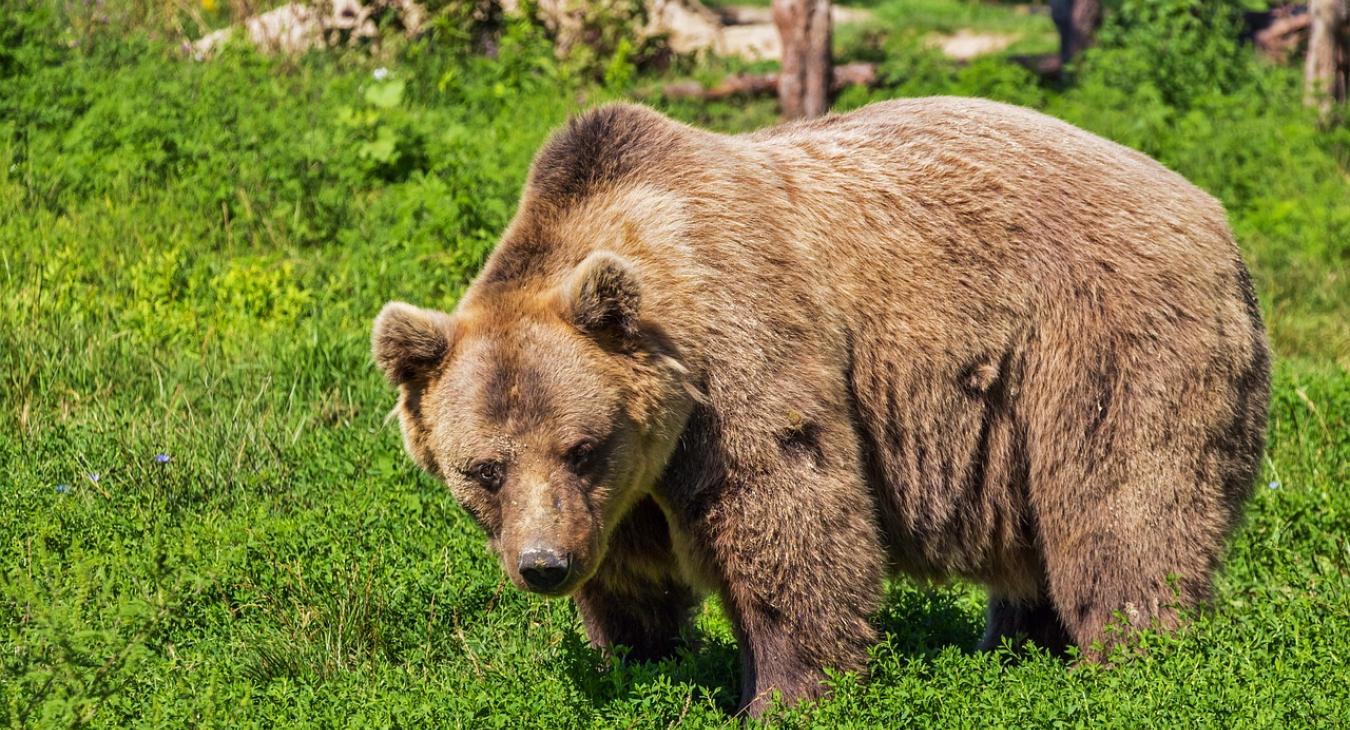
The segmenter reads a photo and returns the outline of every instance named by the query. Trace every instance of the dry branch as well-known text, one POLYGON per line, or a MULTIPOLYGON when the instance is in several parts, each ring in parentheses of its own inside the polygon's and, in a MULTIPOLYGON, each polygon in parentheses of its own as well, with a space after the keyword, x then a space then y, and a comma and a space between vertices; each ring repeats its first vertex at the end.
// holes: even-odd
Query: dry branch
POLYGON ((1259 52, 1271 60, 1284 62, 1304 43, 1311 23, 1311 16, 1306 13, 1303 6, 1284 6, 1271 12, 1269 24, 1252 34, 1252 42, 1259 52))

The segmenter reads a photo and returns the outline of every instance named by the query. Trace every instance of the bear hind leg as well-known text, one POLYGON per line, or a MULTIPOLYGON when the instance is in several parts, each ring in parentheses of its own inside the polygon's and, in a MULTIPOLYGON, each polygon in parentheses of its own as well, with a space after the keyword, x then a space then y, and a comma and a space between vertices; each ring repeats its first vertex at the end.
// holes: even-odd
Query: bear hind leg
POLYGON ((1210 588, 1208 559, 1181 548, 1170 556, 1165 549, 1154 552, 1143 549, 1147 542, 1135 534, 1128 538, 1104 529, 1089 529, 1059 549, 1051 551, 1047 558, 1052 603, 1068 636, 1082 650, 1082 656, 1095 661, 1105 659, 1115 645, 1129 642, 1134 633, 1141 630, 1171 630, 1180 623, 1179 611, 1196 605, 1208 597, 1210 588))
POLYGON ((1028 427, 1038 447, 1029 454, 1028 497, 1036 543, 1040 549, 1049 597, 1071 639, 1089 660, 1103 660, 1117 644, 1132 644, 1138 631, 1174 629, 1185 612, 1210 598, 1212 582, 1228 534, 1236 519, 1250 474, 1242 467, 1260 457, 1245 439, 1232 436, 1234 388, 1224 384, 1223 372, 1205 371, 1202 364, 1223 362, 1222 353, 1178 351, 1171 357, 1126 348, 1122 342, 1096 351, 1074 350, 1084 344, 1077 339, 1053 358, 1040 358, 1031 366, 1038 386, 1028 397, 1038 405, 1029 412, 1028 427))

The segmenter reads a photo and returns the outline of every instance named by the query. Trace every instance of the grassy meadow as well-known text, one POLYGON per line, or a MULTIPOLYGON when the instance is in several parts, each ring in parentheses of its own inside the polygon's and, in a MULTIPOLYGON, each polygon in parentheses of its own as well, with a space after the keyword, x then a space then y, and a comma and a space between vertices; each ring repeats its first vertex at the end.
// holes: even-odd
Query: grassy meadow
MULTIPOLYGON (((462 25, 444 21, 422 40, 293 59, 267 58, 239 45, 204 63, 183 58, 174 34, 225 21, 226 7, 185 20, 154 13, 155 3, 10 0, 0 23, 0 718, 14 726, 734 727, 739 673, 731 630, 713 599, 698 618, 699 646, 660 664, 605 662, 586 645, 573 606, 523 594, 506 583, 476 528, 443 488, 410 465, 388 413, 395 399, 369 360, 369 323, 387 299, 451 308, 510 218, 533 150, 568 115, 604 99, 637 98, 691 122, 735 132, 773 123, 773 101, 665 102, 657 91, 670 77, 714 78, 735 63, 678 61, 662 71, 637 67, 623 43, 611 56, 559 60, 536 26, 507 21, 494 59, 477 55, 462 25)), ((1121 0, 1100 42, 1062 82, 1040 81, 1003 54, 956 65, 923 44, 925 32, 970 26, 1027 34, 1027 46, 1054 48, 1046 17, 967 0, 870 0, 876 27, 840 30, 838 56, 879 63, 884 87, 843 93, 839 110, 894 96, 978 95, 1035 107, 1153 155, 1224 201, 1256 282, 1276 355, 1268 457, 1245 525, 1235 536, 1214 604, 1176 636, 1147 636, 1148 653, 1110 668, 1075 667, 1040 653, 973 652, 983 626, 983 591, 970 585, 890 584, 867 682, 839 675, 832 699, 772 717, 772 725, 834 727, 1328 727, 1350 725, 1350 129, 1343 117, 1323 126, 1301 106, 1299 70, 1262 61, 1236 42, 1230 3, 1213 0, 1121 0)))

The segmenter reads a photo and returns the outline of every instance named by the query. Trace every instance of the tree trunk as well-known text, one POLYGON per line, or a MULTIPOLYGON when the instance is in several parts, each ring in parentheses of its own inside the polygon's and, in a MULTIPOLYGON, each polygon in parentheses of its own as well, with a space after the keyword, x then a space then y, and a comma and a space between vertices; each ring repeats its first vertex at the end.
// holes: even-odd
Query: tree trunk
POLYGON ((1312 17, 1305 71, 1305 104, 1319 109, 1324 118, 1330 113, 1333 100, 1342 101, 1346 98, 1347 84, 1350 80, 1350 41, 1350 0, 1310 0, 1309 13, 1312 17))
POLYGON ((829 0, 773 0, 773 17, 782 42, 783 54, 778 83, 779 96, 783 117, 787 119, 820 116, 828 112, 832 77, 831 54, 831 20, 829 0))
POLYGON ((1096 32, 1102 22, 1102 9, 1100 0, 1052 0, 1051 5, 1052 18, 1060 34, 1060 55, 1062 64, 1066 64, 1092 44, 1096 32))

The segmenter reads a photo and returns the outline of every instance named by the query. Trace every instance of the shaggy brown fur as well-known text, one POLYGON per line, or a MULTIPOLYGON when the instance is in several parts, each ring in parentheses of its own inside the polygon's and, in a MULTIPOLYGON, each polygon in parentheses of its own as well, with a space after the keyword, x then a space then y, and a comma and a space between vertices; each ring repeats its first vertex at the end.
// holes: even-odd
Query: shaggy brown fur
POLYGON ((776 689, 789 701, 819 695, 823 667, 863 671, 885 574, 965 578, 989 587, 988 645, 1025 635, 1052 647, 1104 643, 1117 611, 1133 627, 1174 625, 1178 609, 1205 600, 1226 539, 1248 497, 1262 451, 1268 390, 1268 350, 1251 284, 1218 202, 1145 156, 1028 110, 978 100, 934 98, 876 104, 854 112, 731 138, 689 128, 638 106, 606 106, 575 120, 539 152, 515 221, 452 316, 391 303, 375 323, 375 357, 401 391, 401 423, 410 455, 444 480, 485 529, 512 580, 529 588, 521 556, 541 549, 565 565, 563 583, 545 592, 572 595, 596 646, 626 644, 644 658, 668 653, 703 592, 719 592, 742 646, 744 706, 759 713, 776 689))

